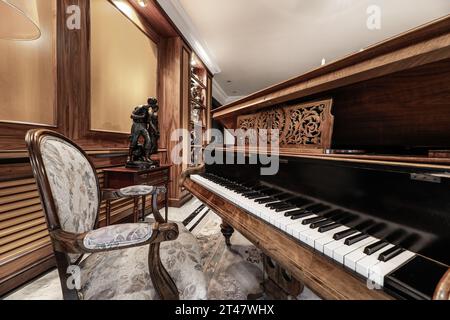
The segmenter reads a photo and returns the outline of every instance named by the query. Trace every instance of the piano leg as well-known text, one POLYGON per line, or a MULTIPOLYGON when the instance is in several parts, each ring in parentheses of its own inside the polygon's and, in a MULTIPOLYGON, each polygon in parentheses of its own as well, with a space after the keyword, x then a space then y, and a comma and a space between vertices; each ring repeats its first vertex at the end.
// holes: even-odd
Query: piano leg
POLYGON ((230 241, 232 234, 233 236, 234 231, 233 227, 232 227, 227 223, 223 220, 222 219, 221 230, 221 231, 223 235, 225 238, 226 245, 229 247, 231 246, 231 241, 230 241))

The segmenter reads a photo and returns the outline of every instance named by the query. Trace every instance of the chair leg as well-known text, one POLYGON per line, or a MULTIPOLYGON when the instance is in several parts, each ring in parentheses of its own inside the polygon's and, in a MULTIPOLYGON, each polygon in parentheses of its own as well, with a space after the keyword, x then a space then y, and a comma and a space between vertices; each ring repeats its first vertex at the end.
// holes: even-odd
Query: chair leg
POLYGON ((68 272, 68 268, 70 265, 69 257, 65 254, 55 250, 54 253, 56 261, 59 276, 64 300, 80 300, 76 289, 74 288, 69 289, 67 284, 69 277, 68 272))
POLYGON ((149 255, 149 270, 151 279, 156 290, 162 300, 179 300, 179 293, 175 283, 163 265, 160 258, 160 244, 158 243, 156 244, 150 244, 149 255))

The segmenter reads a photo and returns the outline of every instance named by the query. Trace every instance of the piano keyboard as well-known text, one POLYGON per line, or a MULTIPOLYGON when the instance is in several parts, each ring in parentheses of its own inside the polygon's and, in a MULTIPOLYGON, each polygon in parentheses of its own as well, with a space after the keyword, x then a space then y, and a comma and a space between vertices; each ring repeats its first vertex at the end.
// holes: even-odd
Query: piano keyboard
POLYGON ((383 288, 385 277, 401 266, 415 257, 415 253, 369 235, 359 230, 370 230, 373 226, 370 221, 359 224, 353 229, 345 225, 357 218, 353 215, 340 209, 335 209, 308 199, 279 191, 263 185, 255 186, 249 184, 236 182, 212 174, 192 175, 190 179, 212 192, 290 235, 311 248, 323 254, 375 284, 383 288))

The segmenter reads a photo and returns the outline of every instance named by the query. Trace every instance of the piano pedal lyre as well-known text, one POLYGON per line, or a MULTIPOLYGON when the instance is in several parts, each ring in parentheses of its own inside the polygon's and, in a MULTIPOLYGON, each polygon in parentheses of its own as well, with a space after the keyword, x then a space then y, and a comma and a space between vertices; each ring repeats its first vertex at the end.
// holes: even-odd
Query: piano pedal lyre
POLYGON ((269 256, 263 255, 264 268, 265 280, 261 285, 263 292, 249 295, 247 299, 252 300, 260 299, 264 297, 273 300, 294 300, 304 291, 304 285, 296 279, 287 271, 271 258, 269 256))

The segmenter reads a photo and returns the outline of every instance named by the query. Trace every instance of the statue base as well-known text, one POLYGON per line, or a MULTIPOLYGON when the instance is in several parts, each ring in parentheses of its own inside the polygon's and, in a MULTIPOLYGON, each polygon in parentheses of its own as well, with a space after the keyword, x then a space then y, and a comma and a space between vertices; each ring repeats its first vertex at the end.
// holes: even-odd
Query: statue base
POLYGON ((143 170, 148 170, 156 168, 158 168, 160 165, 159 161, 153 161, 149 162, 145 161, 130 161, 126 163, 126 168, 132 169, 143 170))

